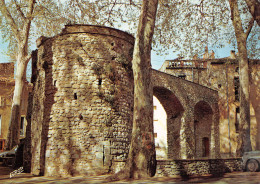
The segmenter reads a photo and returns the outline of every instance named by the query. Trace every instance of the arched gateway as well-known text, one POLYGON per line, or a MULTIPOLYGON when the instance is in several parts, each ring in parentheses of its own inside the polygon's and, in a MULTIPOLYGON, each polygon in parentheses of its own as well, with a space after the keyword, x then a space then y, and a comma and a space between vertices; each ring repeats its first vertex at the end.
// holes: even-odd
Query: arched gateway
MULTIPOLYGON (((132 126, 133 104, 133 76, 131 66, 131 62, 134 43, 134 38, 127 33, 111 28, 87 25, 74 25, 65 27, 61 34, 51 38, 41 38, 37 40, 38 51, 34 53, 33 62, 33 95, 31 103, 31 120, 27 122, 32 126, 27 136, 31 136, 31 157, 32 173, 37 175, 42 174, 52 176, 64 176, 107 173, 111 171, 116 172, 124 167, 130 143, 132 126)), ((168 158, 196 158, 195 150, 194 127, 194 109, 196 104, 201 101, 205 101, 212 109, 211 137, 209 139, 211 157, 216 157, 219 151, 218 134, 218 119, 217 92, 210 89, 172 76, 152 69, 152 75, 154 83, 154 95, 160 100, 167 112, 168 158)))
MULTIPOLYGON (((181 159, 206 157, 209 158, 215 158, 219 157, 219 132, 218 123, 219 119, 218 104, 218 95, 217 91, 211 89, 186 80, 155 70, 153 70, 152 73, 154 89, 154 96, 156 96, 161 103, 165 110, 167 115, 167 134, 168 154, 168 158, 181 159), (204 137, 199 137, 205 129, 209 133, 207 134, 208 142, 204 144, 209 146, 205 148, 209 150, 206 155, 203 155, 201 150, 204 149, 201 145, 204 137), (205 122, 209 120, 210 120, 206 125, 205 122)), ((207 142, 205 138, 203 142, 207 142)))

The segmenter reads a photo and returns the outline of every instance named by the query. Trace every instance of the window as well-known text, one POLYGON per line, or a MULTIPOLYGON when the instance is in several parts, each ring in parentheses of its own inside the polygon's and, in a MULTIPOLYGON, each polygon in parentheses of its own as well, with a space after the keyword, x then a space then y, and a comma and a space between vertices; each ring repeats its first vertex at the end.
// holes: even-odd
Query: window
POLYGON ((24 100, 25 102, 24 98, 22 98, 21 103, 21 110, 25 110, 25 105, 24 100))
POLYGON ((20 128, 20 136, 24 136, 24 129, 25 117, 21 117, 20 128))
POLYGON ((239 67, 236 67, 235 72, 239 73, 239 67))
POLYGON ((154 133, 154 138, 157 138, 157 133, 154 133))
POLYGON ((184 79, 186 78, 186 75, 184 74, 179 74, 178 77, 184 79))
POLYGON ((236 107, 236 115, 235 119, 236 117, 235 121, 235 125, 236 133, 239 133, 239 127, 240 115, 240 111, 239 107, 236 107))
POLYGON ((239 77, 234 77, 234 83, 235 97, 235 101, 239 101, 239 85, 240 87, 239 82, 239 77))
POLYGON ((0 136, 1 134, 1 129, 2 123, 1 122, 2 116, 0 114, 0 136))
POLYGON ((4 139, 0 139, 0 151, 4 151, 5 140, 4 139))
POLYGON ((0 107, 2 107, 6 104, 4 103, 5 101, 4 97, 1 97, 0 95, 0 107))

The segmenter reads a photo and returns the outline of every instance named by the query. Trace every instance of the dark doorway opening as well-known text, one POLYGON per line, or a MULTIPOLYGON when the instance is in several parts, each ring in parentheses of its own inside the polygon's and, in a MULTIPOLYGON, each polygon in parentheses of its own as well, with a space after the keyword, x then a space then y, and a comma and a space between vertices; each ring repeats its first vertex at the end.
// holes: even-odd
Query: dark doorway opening
POLYGON ((203 157, 209 157, 210 150, 209 147, 209 138, 208 137, 204 137, 202 141, 203 143, 202 142, 203 146, 203 157))

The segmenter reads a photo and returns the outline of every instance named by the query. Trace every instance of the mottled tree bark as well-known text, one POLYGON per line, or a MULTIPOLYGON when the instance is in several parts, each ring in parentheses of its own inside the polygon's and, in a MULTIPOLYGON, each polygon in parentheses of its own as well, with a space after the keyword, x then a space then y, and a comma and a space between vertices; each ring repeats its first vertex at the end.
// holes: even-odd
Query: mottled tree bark
POLYGON ((24 88, 24 84, 26 80, 26 69, 30 56, 28 56, 27 52, 20 51, 20 48, 18 52, 17 63, 17 69, 15 77, 15 86, 14 91, 12 104, 11 117, 9 125, 6 149, 11 149, 16 145, 19 143, 20 129, 21 110, 21 106, 22 96, 24 88))
POLYGON ((239 57, 239 61, 240 95, 240 120, 239 131, 237 151, 237 156, 242 156, 244 152, 253 150, 252 149, 250 135, 250 109, 249 88, 249 70, 247 50, 246 44, 247 42, 247 38, 250 32, 252 27, 252 23, 249 24, 248 30, 245 33, 242 26, 242 23, 239 12, 237 0, 229 0, 230 7, 231 11, 231 17, 234 28, 238 47, 239 57))
POLYGON ((151 80, 151 47, 155 24, 157 8, 158 6, 158 0, 143 0, 143 3, 138 27, 133 56, 134 89, 134 112, 133 123, 132 138, 128 157, 127 166, 129 168, 130 178, 138 178, 150 176, 150 177, 155 175, 156 165, 156 157, 154 140, 153 119, 153 88, 151 80))
POLYGON ((136 179, 141 178, 150 177, 155 175, 156 167, 156 157, 154 140, 153 119, 153 88, 151 80, 151 48, 153 35, 155 24, 156 15, 158 4, 158 0, 143 0, 140 18, 135 43, 133 55, 133 59, 132 64, 134 76, 134 106, 133 125, 131 142, 128 156, 125 169, 109 178, 112 180, 119 180, 125 178, 131 178, 136 179))

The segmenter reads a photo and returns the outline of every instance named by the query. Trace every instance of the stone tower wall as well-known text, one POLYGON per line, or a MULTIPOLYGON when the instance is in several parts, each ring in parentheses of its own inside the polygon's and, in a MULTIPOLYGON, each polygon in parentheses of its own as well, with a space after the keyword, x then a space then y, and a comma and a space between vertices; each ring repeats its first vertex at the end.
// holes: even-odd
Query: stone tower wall
POLYGON ((32 174, 42 174, 50 176, 67 176, 87 174, 99 174, 111 171, 116 171, 124 164, 129 148, 132 125, 133 103, 133 88, 134 84, 131 64, 134 42, 134 38, 130 35, 126 33, 115 29, 97 26, 81 25, 65 26, 61 34, 51 38, 46 38, 42 37, 37 40, 38 48, 37 64, 34 69, 37 71, 34 86, 33 107, 31 124, 32 128, 32 174))

